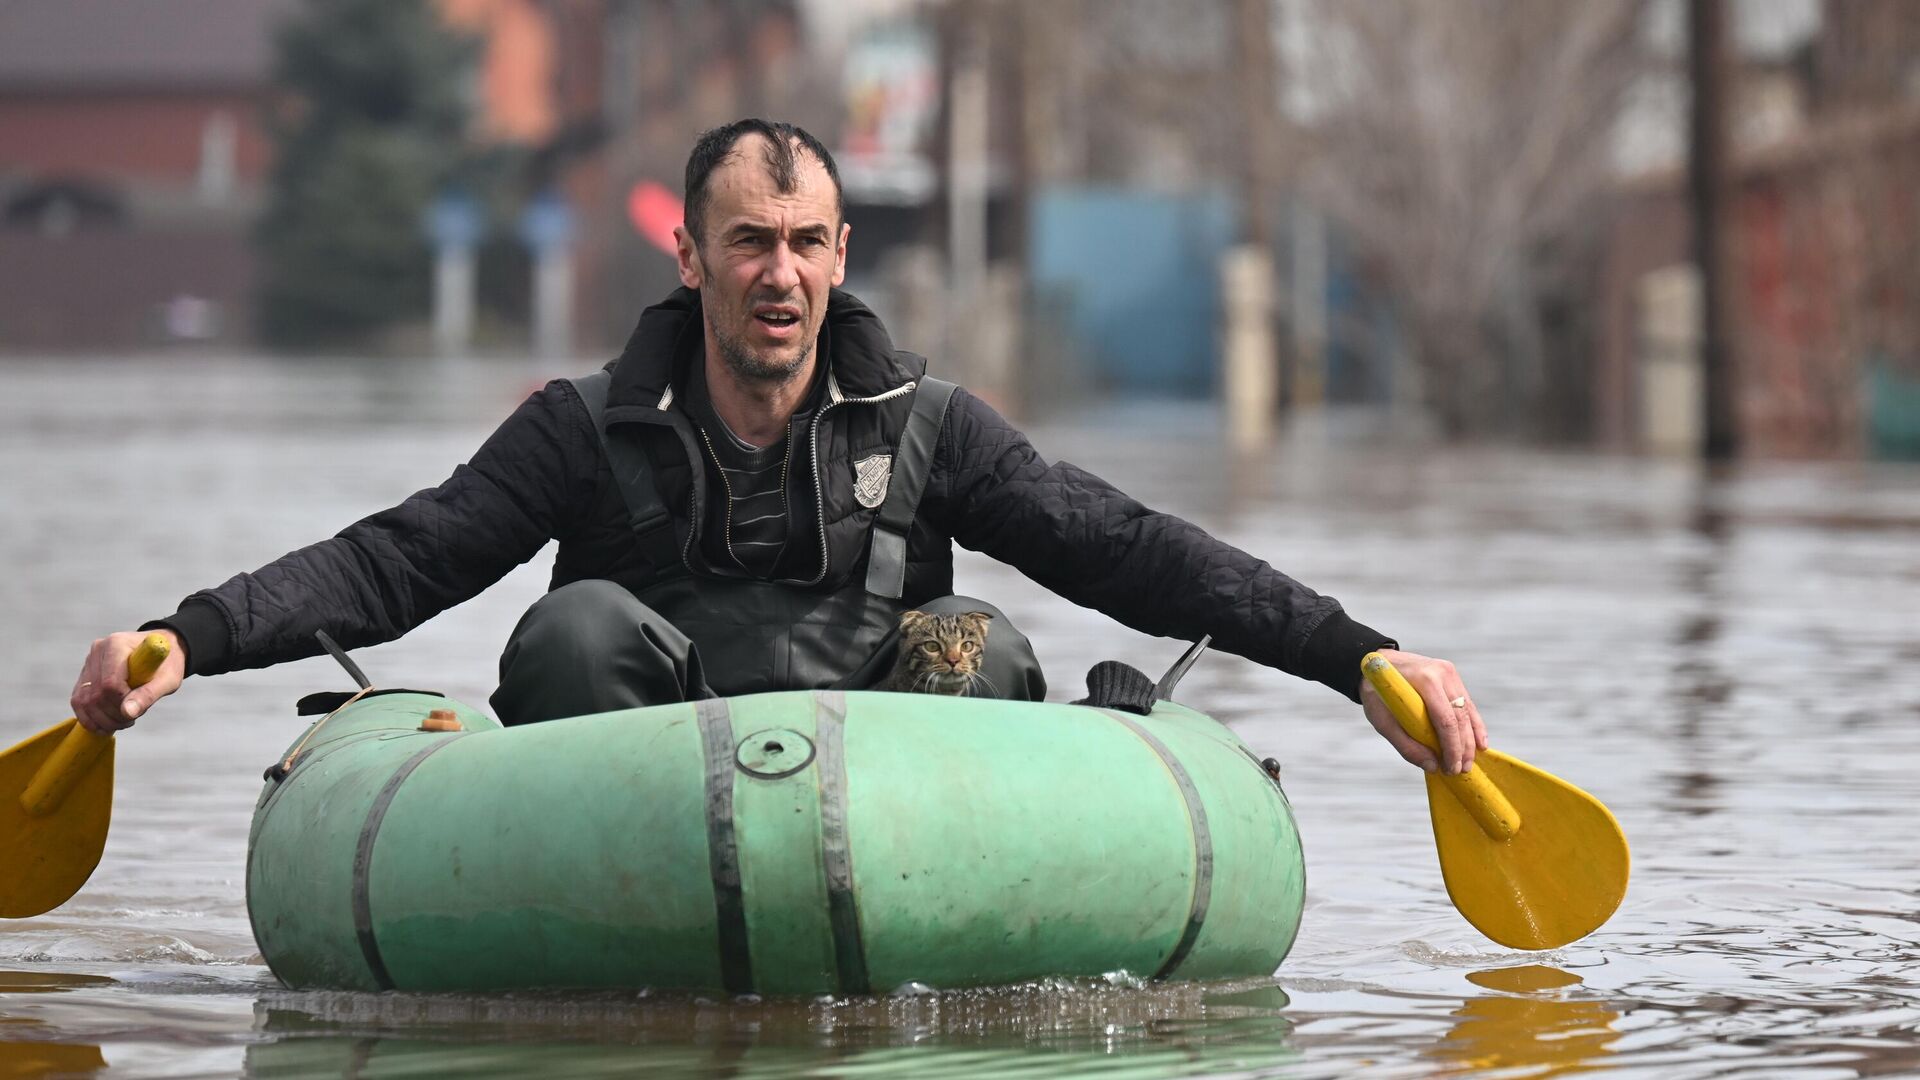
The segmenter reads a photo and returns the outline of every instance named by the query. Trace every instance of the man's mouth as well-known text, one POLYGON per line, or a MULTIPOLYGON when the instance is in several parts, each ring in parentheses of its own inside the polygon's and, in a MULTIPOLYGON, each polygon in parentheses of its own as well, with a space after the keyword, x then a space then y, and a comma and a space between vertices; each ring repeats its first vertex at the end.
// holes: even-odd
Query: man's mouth
POLYGON ((783 308, 765 308, 755 311, 754 317, 763 324, 773 328, 783 328, 791 326, 799 322, 800 316, 796 310, 783 308))

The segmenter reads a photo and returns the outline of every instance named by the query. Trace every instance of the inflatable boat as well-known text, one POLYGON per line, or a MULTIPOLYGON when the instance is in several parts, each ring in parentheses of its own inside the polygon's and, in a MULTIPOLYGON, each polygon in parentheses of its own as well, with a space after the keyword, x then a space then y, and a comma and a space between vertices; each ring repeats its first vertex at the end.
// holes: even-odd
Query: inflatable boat
POLYGON ((510 728, 435 693, 364 690, 312 726, 270 775, 253 817, 245 887, 254 933, 267 965, 290 988, 432 991, 643 987, 765 994, 884 994, 910 982, 943 989, 1125 972, 1148 978, 1207 979, 1270 974, 1292 946, 1301 914, 1305 868, 1293 817, 1273 767, 1209 717, 1165 699, 1145 711, 862 691, 789 691, 631 710, 510 728))

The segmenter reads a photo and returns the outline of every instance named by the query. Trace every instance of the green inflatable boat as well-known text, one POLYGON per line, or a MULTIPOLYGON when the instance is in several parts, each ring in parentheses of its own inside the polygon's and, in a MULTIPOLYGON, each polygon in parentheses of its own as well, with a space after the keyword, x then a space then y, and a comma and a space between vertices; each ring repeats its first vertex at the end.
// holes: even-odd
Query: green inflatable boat
POLYGON ((1199 712, 1162 700, 1146 715, 1088 707, 871 692, 793 691, 640 709, 504 729, 484 714, 433 694, 397 690, 360 695, 314 726, 270 777, 252 820, 246 887, 252 927, 268 966, 290 988, 424 991, 650 987, 767 994, 881 994, 912 982, 944 989, 1123 971, 1152 978, 1207 979, 1272 973, 1293 943, 1302 910, 1304 867, 1294 820, 1277 780, 1230 731, 1199 712))

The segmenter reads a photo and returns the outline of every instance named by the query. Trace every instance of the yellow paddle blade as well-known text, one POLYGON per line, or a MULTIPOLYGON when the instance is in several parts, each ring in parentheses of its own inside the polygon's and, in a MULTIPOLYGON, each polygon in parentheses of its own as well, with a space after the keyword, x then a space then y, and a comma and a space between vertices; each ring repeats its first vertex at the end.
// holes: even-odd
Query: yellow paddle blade
POLYGON ((1477 754, 1473 771, 1483 772, 1514 806, 1523 824, 1508 841, 1491 839, 1442 777, 1427 773, 1429 809, 1443 877, 1451 900, 1464 917, 1487 937, 1504 946, 1523 949, 1551 949, 1584 937, 1606 922, 1623 899, 1629 876, 1629 850, 1624 834, 1610 811, 1590 794, 1527 763, 1491 749, 1477 754))
MULTIPOLYGON (((1464 917, 1491 940, 1511 948, 1546 949, 1568 944, 1602 926, 1623 899, 1629 875, 1629 853, 1625 836, 1610 811, 1592 795, 1542 770, 1497 751, 1481 751, 1464 775, 1425 774, 1430 814, 1442 872, 1451 900, 1464 917)), ((1436 740, 1422 699, 1384 657, 1372 652, 1363 661, 1363 673, 1407 733, 1437 752, 1436 740)))
POLYGON ((108 833, 112 805, 114 740, 93 735, 70 719, 0 753, 0 868, 0 918, 23 918, 44 913, 65 902, 85 883, 100 859, 108 833), (21 797, 67 739, 74 733, 106 744, 50 814, 30 814, 21 797))
MULTIPOLYGON (((85 883, 101 857, 111 821, 115 739, 94 734, 70 719, 0 753, 0 868, 0 918, 22 918, 42 914, 65 902, 85 883)), ((128 658, 129 687, 139 687, 150 680, 171 651, 166 635, 154 632, 128 658)))

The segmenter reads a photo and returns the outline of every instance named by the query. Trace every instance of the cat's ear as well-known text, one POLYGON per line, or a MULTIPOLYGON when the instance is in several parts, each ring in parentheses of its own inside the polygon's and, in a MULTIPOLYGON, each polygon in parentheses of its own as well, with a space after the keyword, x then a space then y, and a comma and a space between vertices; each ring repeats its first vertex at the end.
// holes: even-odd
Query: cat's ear
POLYGON ((987 632, 988 626, 992 618, 991 614, 977 611, 965 613, 962 618, 971 629, 983 635, 987 632))
POLYGON ((913 632, 923 627, 931 617, 928 613, 918 610, 909 610, 901 613, 899 620, 899 627, 904 632, 913 632))

